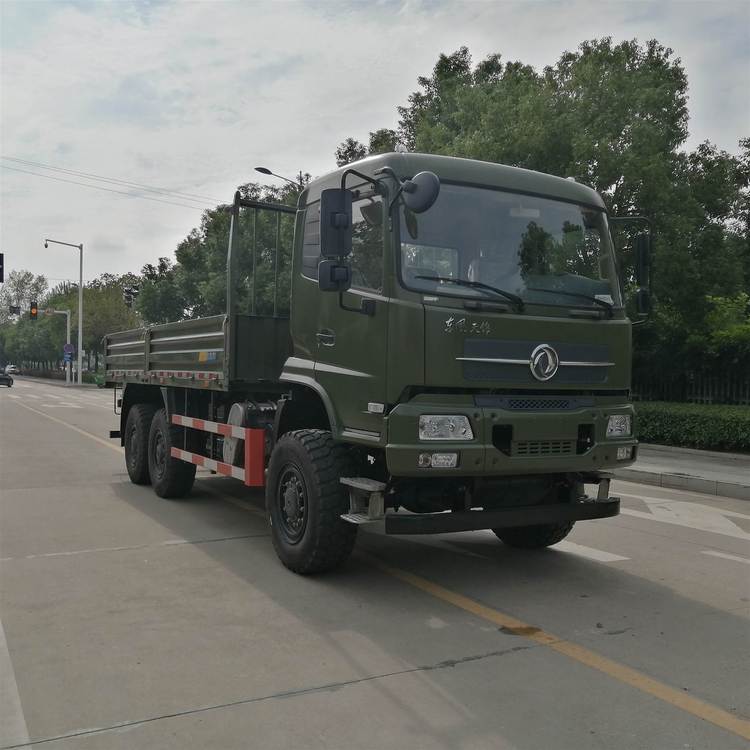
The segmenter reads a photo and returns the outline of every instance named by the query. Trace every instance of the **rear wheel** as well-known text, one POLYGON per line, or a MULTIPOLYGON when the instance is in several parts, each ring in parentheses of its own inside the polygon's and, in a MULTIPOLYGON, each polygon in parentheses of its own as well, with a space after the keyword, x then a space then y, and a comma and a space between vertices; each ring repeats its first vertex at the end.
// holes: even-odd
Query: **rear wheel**
POLYGON ((563 540, 571 532, 575 522, 565 522, 558 524, 548 524, 531 526, 493 529, 493 531, 501 541, 511 547, 523 549, 538 549, 553 545, 563 540))
POLYGON ((273 544, 279 558, 286 567, 300 574, 318 573, 332 569, 342 564, 350 555, 356 539, 357 527, 341 519, 341 514, 347 512, 349 505, 347 490, 339 482, 340 476, 346 476, 347 458, 344 447, 334 442, 330 432, 312 429, 287 432, 276 444, 270 460, 266 493, 266 507, 273 544))
POLYGON ((150 427, 156 408, 153 404, 136 404, 130 408, 126 422, 124 438, 125 461, 129 477, 134 484, 145 485, 150 483, 148 456, 148 444, 150 427))
POLYGON ((178 446, 181 436, 181 432, 179 427, 170 424, 167 419, 166 410, 162 408, 155 413, 150 426, 148 445, 148 464, 151 483, 157 495, 164 498, 182 498, 191 490, 194 481, 196 465, 171 457, 171 448, 178 446))

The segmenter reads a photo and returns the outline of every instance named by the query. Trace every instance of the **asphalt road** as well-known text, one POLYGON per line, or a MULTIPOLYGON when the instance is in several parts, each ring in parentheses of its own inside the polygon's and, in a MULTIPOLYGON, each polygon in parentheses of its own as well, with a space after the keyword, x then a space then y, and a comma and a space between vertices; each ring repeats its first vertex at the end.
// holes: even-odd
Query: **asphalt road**
POLYGON ((341 572, 307 579, 290 574, 275 558, 258 494, 231 480, 201 474, 189 499, 169 502, 128 481, 120 447, 105 435, 118 425, 111 408, 112 391, 66 388, 18 378, 13 389, 0 389, 0 749, 34 746, 59 750, 158 748, 342 748, 538 749, 747 748, 750 739, 749 700, 750 503, 621 482, 614 489, 624 499, 621 517, 579 524, 568 539, 553 549, 528 554, 506 548, 488 531, 420 538, 388 537, 377 531, 361 532, 354 557, 341 572))

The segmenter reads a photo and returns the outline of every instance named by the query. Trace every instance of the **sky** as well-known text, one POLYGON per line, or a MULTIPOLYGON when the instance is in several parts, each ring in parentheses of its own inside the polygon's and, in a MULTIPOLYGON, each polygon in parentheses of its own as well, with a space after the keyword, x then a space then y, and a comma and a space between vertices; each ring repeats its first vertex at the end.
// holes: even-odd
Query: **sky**
POLYGON ((139 2, 0 0, 0 231, 0 251, 5 253, 5 269, 24 268, 47 275, 51 284, 78 276, 77 249, 42 244, 45 237, 84 245, 84 278, 137 270, 161 256, 172 256, 178 242, 200 223, 202 209, 230 200, 237 185, 252 180, 281 184, 252 171, 259 164, 292 178, 300 169, 316 177, 335 167, 334 148, 349 135, 366 142, 370 130, 397 126, 397 106, 405 104, 420 75, 429 75, 438 57, 467 45, 476 63, 492 52, 542 69, 585 40, 609 35, 615 40, 656 38, 681 58, 689 79, 690 134, 686 149, 708 140, 733 153, 740 138, 750 135, 750 1, 594 2, 398 0, 283 2, 143 0, 139 2), (71 183, 88 181, 70 172, 52 171, 17 160, 161 188, 171 194, 144 193, 119 182, 97 183, 113 193, 71 183))

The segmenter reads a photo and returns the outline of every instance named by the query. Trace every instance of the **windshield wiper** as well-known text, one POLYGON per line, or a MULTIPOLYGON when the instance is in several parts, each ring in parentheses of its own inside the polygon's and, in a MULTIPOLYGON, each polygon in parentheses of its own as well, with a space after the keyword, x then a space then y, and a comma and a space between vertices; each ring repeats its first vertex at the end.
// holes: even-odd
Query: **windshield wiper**
POLYGON ((508 300, 514 304, 519 312, 524 311, 524 302, 522 298, 512 293, 481 282, 467 280, 459 278, 446 277, 442 276, 418 275, 413 278, 454 284, 471 288, 475 288, 490 291, 508 300))
POLYGON ((613 314, 614 304, 598 297, 585 294, 556 289, 527 287, 527 291, 539 292, 543 292, 584 299, 604 307, 608 312, 611 318, 613 314))

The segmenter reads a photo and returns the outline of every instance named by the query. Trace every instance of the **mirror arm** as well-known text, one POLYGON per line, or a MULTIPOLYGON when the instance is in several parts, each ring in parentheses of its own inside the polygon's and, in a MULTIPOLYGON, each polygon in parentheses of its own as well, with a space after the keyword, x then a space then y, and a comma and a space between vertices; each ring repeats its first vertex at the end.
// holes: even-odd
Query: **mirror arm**
POLYGON ((390 217, 393 207, 401 196, 405 186, 408 181, 401 181, 393 169, 388 166, 384 166, 375 171, 375 175, 383 174, 392 178, 398 187, 398 188, 388 207, 388 214, 390 217))
POLYGON ((355 175, 361 178, 367 182, 373 185, 377 191, 379 187, 379 183, 371 177, 360 172, 354 169, 349 168, 345 170, 342 174, 341 179, 341 190, 346 189, 346 178, 351 174, 355 175))

